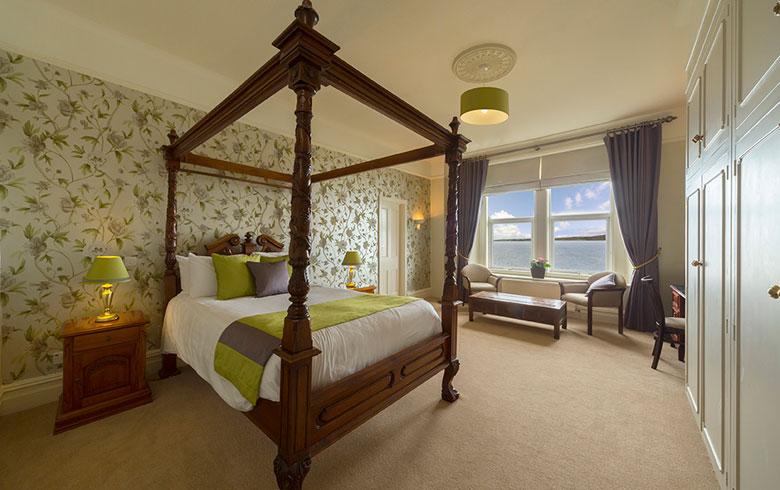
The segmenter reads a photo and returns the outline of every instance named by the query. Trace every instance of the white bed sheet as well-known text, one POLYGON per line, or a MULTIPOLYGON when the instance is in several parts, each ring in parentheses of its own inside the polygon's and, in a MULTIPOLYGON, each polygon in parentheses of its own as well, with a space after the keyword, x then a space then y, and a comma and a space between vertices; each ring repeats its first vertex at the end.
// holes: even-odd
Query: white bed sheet
MULTIPOLYGON (((323 353, 313 358, 312 387, 317 389, 344 378, 372 364, 441 332, 440 318, 432 305, 426 301, 415 301, 405 305, 317 331, 312 334, 313 345, 323 353)), ((175 353, 213 387, 226 403, 237 410, 250 411, 253 407, 232 384, 214 370, 215 347, 223 331, 232 322, 246 316, 287 310, 290 295, 284 294, 262 298, 246 297, 218 301, 214 296, 193 298, 185 293, 180 293, 168 303, 163 323, 162 352, 175 353)), ((280 401, 280 358, 274 353, 265 366, 260 389, 260 396, 271 401, 280 401)), ((316 304, 350 297, 362 293, 336 288, 312 287, 307 304, 316 304)))

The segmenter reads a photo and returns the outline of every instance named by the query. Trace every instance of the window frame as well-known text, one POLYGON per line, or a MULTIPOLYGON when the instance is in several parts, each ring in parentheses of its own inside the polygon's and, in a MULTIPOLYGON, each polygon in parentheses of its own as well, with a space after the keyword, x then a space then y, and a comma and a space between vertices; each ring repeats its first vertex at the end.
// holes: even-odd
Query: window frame
POLYGON ((536 204, 534 208, 534 215, 529 217, 497 218, 491 218, 488 209, 488 197, 504 194, 527 192, 531 192, 536 203, 536 197, 535 190, 523 189, 519 189, 511 191, 487 193, 483 197, 483 202, 486 215, 487 231, 487 249, 486 251, 488 268, 505 271, 530 271, 530 261, 527 267, 521 268, 510 268, 495 266, 493 262, 493 224, 519 224, 530 223, 531 227, 531 249, 533 258, 536 245, 536 235, 535 231, 536 221, 536 204))
POLYGON ((613 227, 616 221, 613 217, 615 211, 613 190, 610 185, 610 209, 602 212, 577 212, 553 214, 551 209, 552 189, 577 185, 606 182, 609 180, 585 181, 571 184, 530 189, 520 189, 497 192, 486 192, 483 197, 485 232, 483 236, 485 240, 485 262, 491 270, 507 275, 526 275, 530 273, 530 264, 520 268, 512 268, 494 265, 492 256, 493 244, 493 224, 531 223, 531 235, 532 259, 540 255, 547 257, 552 267, 548 271, 548 276, 563 279, 581 279, 589 277, 594 272, 557 270, 553 261, 554 227, 556 222, 565 221, 604 220, 606 224, 606 235, 605 270, 613 270, 615 253, 613 249, 615 242, 613 235, 617 230, 613 227), (487 210, 488 200, 491 195, 507 194, 511 192, 534 192, 534 217, 491 219, 487 210))

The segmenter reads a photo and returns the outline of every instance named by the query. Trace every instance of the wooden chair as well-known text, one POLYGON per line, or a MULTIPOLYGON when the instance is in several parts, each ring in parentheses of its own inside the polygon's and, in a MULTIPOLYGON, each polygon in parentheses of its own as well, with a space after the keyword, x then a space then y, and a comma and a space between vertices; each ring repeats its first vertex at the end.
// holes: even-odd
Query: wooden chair
POLYGON ((478 264, 467 264, 461 271, 462 280, 468 296, 478 292, 488 291, 495 292, 499 292, 501 277, 495 275, 487 268, 478 264))
POLYGON ((651 300, 653 308, 656 326, 656 336, 653 353, 652 369, 656 369, 660 358, 665 337, 675 334, 678 336, 678 360, 684 363, 685 349, 685 318, 670 317, 666 317, 660 293, 656 284, 652 276, 646 276, 641 279, 645 292, 651 300))
POLYGON ((601 272, 591 275, 586 281, 574 281, 560 282, 561 299, 573 304, 587 307, 587 334, 592 336, 592 326, 593 308, 618 308, 618 333, 623 334, 623 299, 626 286, 625 280, 621 275, 611 272, 601 272), (607 288, 591 288, 592 283, 610 274, 615 274, 615 286, 607 288))

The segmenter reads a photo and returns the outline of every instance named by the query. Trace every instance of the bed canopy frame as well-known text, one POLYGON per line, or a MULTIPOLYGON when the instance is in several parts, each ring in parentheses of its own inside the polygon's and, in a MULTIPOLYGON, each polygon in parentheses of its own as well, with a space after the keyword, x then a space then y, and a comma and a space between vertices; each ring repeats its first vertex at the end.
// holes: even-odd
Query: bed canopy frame
MULTIPOLYGON (((246 415, 279 446, 274 468, 278 485, 283 489, 300 489, 311 464, 311 457, 443 369, 442 399, 453 403, 459 396, 451 383, 460 366, 457 356, 457 316, 459 303, 456 282, 456 261, 459 168, 469 140, 458 133, 459 122, 456 116, 446 129, 335 55, 339 47, 314 29, 319 17, 309 0, 304 0, 295 11, 295 19, 272 43, 279 51, 224 100, 180 137, 172 130, 169 134, 170 144, 163 147, 168 175, 164 284, 165 304, 178 292, 176 261, 177 236, 176 209, 177 176, 181 171, 291 189, 289 258, 292 269, 288 290, 290 297, 281 345, 275 352, 281 359, 281 389, 278 403, 259 398, 256 407, 246 415), (442 332, 433 338, 402 351, 322 389, 311 390, 311 359, 320 352, 313 346, 307 302, 309 287, 307 273, 310 251, 311 184, 317 182, 442 155, 448 167, 448 192, 446 221, 445 276, 441 307, 442 332), (332 86, 429 140, 432 145, 353 165, 312 175, 311 156, 312 99, 321 86, 332 86), (221 160, 192 153, 194 149, 286 86, 296 94, 296 120, 293 173, 289 174, 221 160)), ((238 243, 238 236, 232 235, 210 246, 211 253, 229 253, 238 243)), ((163 354, 162 379, 178 373, 175 354, 163 354)), ((261 247, 269 244, 267 236, 257 240, 261 247)))

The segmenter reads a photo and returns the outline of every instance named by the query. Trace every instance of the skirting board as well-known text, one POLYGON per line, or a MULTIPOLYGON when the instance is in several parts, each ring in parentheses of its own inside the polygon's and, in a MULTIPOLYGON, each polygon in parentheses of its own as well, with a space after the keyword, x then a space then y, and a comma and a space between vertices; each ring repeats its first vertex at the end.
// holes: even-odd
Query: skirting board
MULTIPOLYGON (((0 416, 14 413, 57 401, 62 391, 62 373, 60 372, 19 381, 6 385, 0 386, 0 416)), ((148 379, 153 379, 156 375, 161 366, 161 357, 159 348, 147 352, 147 363, 146 370, 148 379)))

